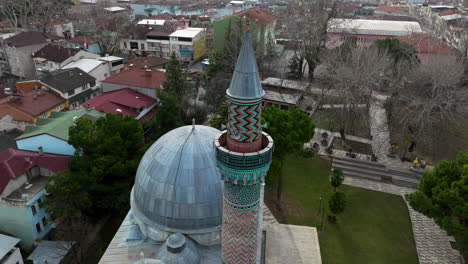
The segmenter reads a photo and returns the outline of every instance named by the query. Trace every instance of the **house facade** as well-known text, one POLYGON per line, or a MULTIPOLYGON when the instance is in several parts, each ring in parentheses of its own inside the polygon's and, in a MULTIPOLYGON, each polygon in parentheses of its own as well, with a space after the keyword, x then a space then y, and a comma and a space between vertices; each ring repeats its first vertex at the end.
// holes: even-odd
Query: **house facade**
POLYGON ((170 52, 175 54, 178 59, 184 62, 189 62, 198 60, 206 54, 206 31, 202 28, 189 28, 184 29, 180 30, 176 30, 174 33, 170 34, 170 52))
POLYGON ((73 155, 75 152, 75 148, 68 143, 69 133, 68 135, 69 129, 75 123, 78 118, 87 118, 93 121, 105 116, 103 113, 83 107, 65 112, 54 112, 48 119, 40 119, 36 126, 30 126, 26 127, 25 133, 16 139, 16 143, 19 149, 24 150, 29 150, 33 151, 41 147, 43 152, 66 155, 73 155))
POLYGON ((60 39, 60 37, 40 32, 22 32, 2 41, 0 49, 0 63, 4 65, 2 68, 4 72, 22 78, 31 79, 36 77, 36 69, 31 54, 37 51, 49 43, 56 42, 60 39))
POLYGON ((15 236, 21 240, 20 244, 23 248, 28 249, 32 247, 34 240, 43 238, 53 228, 53 223, 45 210, 43 203, 46 199, 44 187, 50 182, 51 176, 58 172, 65 170, 68 164, 69 156, 49 154, 38 151, 29 151, 9 149, 0 153, 0 160, 3 165, 0 169, 0 231, 5 232, 15 236))
POLYGON ((40 81, 43 85, 56 93, 66 100, 68 108, 73 108, 99 94, 99 90, 96 84, 96 79, 87 73, 78 68, 71 68, 52 72, 40 79, 40 81))
POLYGON ((79 36, 71 39, 67 39, 65 43, 63 44, 67 47, 72 48, 77 48, 85 50, 89 52, 97 54, 101 54, 101 51, 100 46, 96 38, 85 36, 79 36))

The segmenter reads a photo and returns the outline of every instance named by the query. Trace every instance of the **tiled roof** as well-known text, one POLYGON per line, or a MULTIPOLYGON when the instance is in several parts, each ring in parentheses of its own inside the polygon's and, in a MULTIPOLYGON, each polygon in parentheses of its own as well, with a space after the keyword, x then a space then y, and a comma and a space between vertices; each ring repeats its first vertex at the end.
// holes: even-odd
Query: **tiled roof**
POLYGON ((5 94, 4 91, 4 90, 6 87, 2 85, 0 85, 0 99, 7 97, 9 96, 5 94))
POLYGON ((250 9, 244 10, 233 14, 233 15, 223 18, 222 20, 235 16, 244 18, 244 17, 250 21, 256 24, 263 25, 267 25, 278 19, 277 17, 265 11, 256 8, 252 8, 250 9))
POLYGON ((48 73, 50 76, 44 76, 40 81, 47 85, 64 93, 79 87, 83 86, 96 80, 96 79, 87 73, 78 68, 72 68, 68 69, 64 69, 48 73))
POLYGON ((168 63, 171 60, 160 57, 152 56, 148 56, 146 57, 140 57, 130 61, 124 66, 127 67, 133 67, 137 68, 144 69, 146 65, 150 70, 151 68, 168 63))
POLYGON ((67 42, 74 43, 82 44, 86 43, 90 44, 95 43, 97 42, 96 38, 92 37, 84 36, 80 36, 70 39, 68 39, 67 42))
POLYGON ((404 8, 398 7, 380 6, 373 10, 376 11, 391 13, 404 13, 408 11, 404 8))
POLYGON ((153 89, 159 89, 162 85, 165 80, 165 72, 160 71, 156 70, 146 71, 141 69, 135 68, 129 68, 109 77, 101 82, 104 83, 110 83, 130 86, 146 88, 153 89))
MULTIPOLYGON (((49 91, 39 90, 40 91, 33 90, 24 92, 23 96, 10 97, 4 98, 0 100, 0 105, 7 105, 11 108, 17 109, 34 117, 40 116, 42 114, 48 111, 65 102, 65 99, 64 99, 49 91)), ((26 120, 16 120, 19 121, 28 121, 26 120)))
POLYGON ((79 109, 67 111, 68 112, 53 112, 49 118, 40 118, 35 126, 27 126, 24 134, 17 138, 16 140, 20 140, 26 138, 43 134, 47 134, 67 141, 69 136, 68 132, 70 127, 74 124, 73 120, 75 117, 90 116, 94 117, 96 119, 103 116, 104 118, 105 114, 91 109, 83 108, 79 108, 79 109))
POLYGON ((37 152, 8 148, 10 149, 0 152, 0 194, 4 191, 10 180, 14 179, 24 173, 32 167, 37 165, 42 168, 45 168, 55 173, 66 170, 68 164, 69 156, 63 155, 44 153, 41 154, 37 152), (27 157, 29 157, 29 161, 25 161, 27 157))
POLYGON ((401 41, 411 45, 415 47, 418 53, 442 54, 454 54, 455 51, 452 47, 442 40, 427 34, 414 34, 407 36, 401 36, 396 38, 401 41))
POLYGON ((33 57, 43 58, 49 61, 60 63, 73 56, 79 52, 81 50, 77 49, 67 48, 56 45, 50 44, 48 44, 33 54, 33 57))
POLYGON ((27 31, 29 32, 22 32, 4 40, 5 43, 10 46, 21 47, 29 46, 39 44, 48 43, 49 41, 47 40, 56 40, 61 38, 55 35, 32 31, 27 31))
POLYGON ((174 17, 170 14, 166 12, 150 17, 150 19, 154 19, 169 20, 173 19, 174 17))
POLYGON ((120 113, 128 116, 137 117, 140 113, 133 109, 140 109, 144 107, 148 107, 153 104, 156 103, 156 99, 150 97, 143 94, 127 88, 123 89, 104 93, 89 100, 82 104, 82 106, 91 107, 101 112, 108 113, 120 113))
POLYGON ((440 11, 439 16, 446 16, 455 14, 459 14, 461 12, 457 10, 447 10, 442 12, 441 13, 440 11))

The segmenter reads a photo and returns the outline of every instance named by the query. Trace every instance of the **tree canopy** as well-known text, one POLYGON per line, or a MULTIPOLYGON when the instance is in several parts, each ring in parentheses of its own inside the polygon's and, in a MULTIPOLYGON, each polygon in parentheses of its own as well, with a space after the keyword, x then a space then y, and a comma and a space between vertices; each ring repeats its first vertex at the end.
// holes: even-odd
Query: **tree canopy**
POLYGON ((282 191, 282 167, 285 157, 289 154, 296 153, 302 150, 303 144, 309 141, 313 137, 315 125, 313 124, 308 115, 296 108, 288 111, 272 106, 266 106, 262 112, 262 122, 267 124, 266 132, 273 138, 275 146, 273 156, 274 160, 272 166, 273 170, 278 176, 277 199, 280 203, 282 191))
POLYGON ((334 170, 333 168, 330 178, 330 182, 333 187, 336 192, 337 187, 338 187, 342 184, 344 180, 344 176, 343 171, 339 168, 335 168, 334 170))
POLYGON ((85 118, 80 118, 75 125, 69 128, 69 143, 75 147, 76 151, 75 155, 71 157, 68 170, 53 176, 52 183, 46 186, 46 190, 54 199, 48 199, 46 206, 48 211, 53 215, 58 217, 65 216, 78 216, 82 214, 93 215, 127 210, 129 205, 129 196, 137 168, 143 152, 143 130, 140 124, 132 117, 113 114, 107 114, 106 117, 98 119, 95 123, 85 118))
POLYGON ((178 100, 182 100, 188 94, 189 90, 189 86, 187 82, 185 74, 182 69, 182 66, 179 61, 176 57, 175 53, 172 53, 170 61, 167 66, 166 71, 166 79, 163 85, 164 89, 168 91, 172 92, 176 95, 178 100))
POLYGON ((460 152, 456 161, 440 161, 438 165, 433 169, 424 173, 415 193, 409 194, 407 197, 412 207, 419 212, 429 217, 433 218, 438 225, 456 238, 457 243, 460 245, 460 249, 466 254, 468 250, 468 152, 460 152))

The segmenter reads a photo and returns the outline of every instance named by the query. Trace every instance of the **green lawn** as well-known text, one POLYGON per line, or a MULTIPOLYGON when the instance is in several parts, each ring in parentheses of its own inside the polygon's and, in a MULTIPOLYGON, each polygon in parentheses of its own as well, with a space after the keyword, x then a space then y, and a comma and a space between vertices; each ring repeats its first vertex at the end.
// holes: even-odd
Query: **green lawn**
MULTIPOLYGON (((349 120, 355 119, 352 122, 348 120, 345 124, 345 133, 356 136, 367 138, 369 138, 370 125, 369 120, 369 114, 367 108, 360 108, 355 110, 354 114, 354 118, 349 120)), ((337 132, 339 132, 340 128, 340 114, 341 109, 320 109, 313 113, 311 117, 316 127, 337 132)))
MULTIPOLYGON (((338 216, 338 224, 331 224, 324 218, 324 231, 319 232, 320 245, 323 263, 409 263, 418 263, 417 255, 408 211, 403 199, 399 196, 347 186, 342 186, 338 188, 347 194, 347 206, 344 212, 338 216)), ((316 157, 307 159, 300 157, 291 156, 285 162, 283 173, 284 185, 283 190, 282 209, 278 210, 274 204, 275 194, 275 179, 269 179, 266 195, 266 201, 269 207, 280 222, 301 225, 320 226, 320 217, 316 214, 319 206, 319 198, 324 196, 324 203, 327 207, 327 200, 332 191, 328 179, 330 168, 329 161, 316 157)))

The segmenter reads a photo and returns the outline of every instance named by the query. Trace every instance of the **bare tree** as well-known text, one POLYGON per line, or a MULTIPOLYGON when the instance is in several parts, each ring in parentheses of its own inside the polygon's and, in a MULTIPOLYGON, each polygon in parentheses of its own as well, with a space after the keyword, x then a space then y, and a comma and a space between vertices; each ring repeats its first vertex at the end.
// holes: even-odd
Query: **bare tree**
POLYGON ((404 157, 407 150, 412 151, 417 143, 422 144, 426 143, 435 137, 445 137, 449 132, 461 127, 459 125, 466 121, 466 115, 468 112, 468 91, 466 84, 465 62, 453 56, 435 56, 430 59, 428 63, 421 64, 415 67, 407 74, 405 82, 395 91, 392 100, 393 106, 391 109, 395 118, 393 126, 399 128, 401 133, 406 141, 406 145, 402 152, 404 157))

